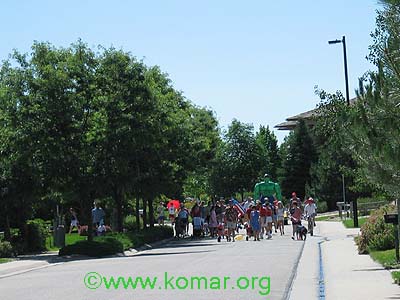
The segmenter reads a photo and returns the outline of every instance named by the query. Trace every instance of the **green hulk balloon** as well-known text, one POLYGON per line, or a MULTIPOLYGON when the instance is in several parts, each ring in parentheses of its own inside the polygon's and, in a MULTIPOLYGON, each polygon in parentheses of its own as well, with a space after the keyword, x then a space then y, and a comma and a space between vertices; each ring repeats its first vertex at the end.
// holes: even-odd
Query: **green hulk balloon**
POLYGON ((282 200, 281 190, 279 184, 274 182, 270 180, 269 174, 265 174, 264 177, 264 181, 257 183, 254 188, 254 200, 260 199, 261 195, 265 197, 270 197, 275 196, 279 201, 283 201, 282 200))

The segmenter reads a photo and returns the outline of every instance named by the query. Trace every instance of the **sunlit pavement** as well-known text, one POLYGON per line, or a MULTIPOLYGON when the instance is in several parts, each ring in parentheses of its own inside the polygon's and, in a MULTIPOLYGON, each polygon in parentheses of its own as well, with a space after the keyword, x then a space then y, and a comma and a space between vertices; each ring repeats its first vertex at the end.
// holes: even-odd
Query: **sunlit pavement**
POLYGON ((58 264, 17 275, 0 279, 0 299, 59 300, 81 299, 86 300, 105 300, 114 299, 118 300, 161 299, 166 300, 193 299, 285 299, 291 286, 295 268, 304 243, 292 240, 290 226, 286 226, 286 235, 275 234, 271 240, 252 241, 238 240, 234 243, 223 240, 220 244, 214 239, 207 238, 195 240, 189 239, 175 240, 159 248, 138 253, 130 257, 124 257, 75 261, 58 264), (120 276, 127 277, 157 278, 153 289, 142 289, 139 283, 135 290, 129 285, 126 290, 122 285, 117 289, 111 286, 107 290, 107 284, 111 275, 116 279, 120 276))

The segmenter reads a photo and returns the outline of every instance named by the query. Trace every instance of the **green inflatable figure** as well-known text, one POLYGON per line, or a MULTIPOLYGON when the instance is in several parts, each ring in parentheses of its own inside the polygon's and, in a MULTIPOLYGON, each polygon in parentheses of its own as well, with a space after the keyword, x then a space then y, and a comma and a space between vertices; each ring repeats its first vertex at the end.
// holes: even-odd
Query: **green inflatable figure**
POLYGON ((254 200, 260 199, 261 195, 268 198, 270 203, 273 202, 273 196, 275 196, 279 201, 283 201, 282 200, 281 190, 279 184, 274 182, 270 180, 270 176, 266 173, 264 176, 264 181, 257 183, 254 188, 254 200))

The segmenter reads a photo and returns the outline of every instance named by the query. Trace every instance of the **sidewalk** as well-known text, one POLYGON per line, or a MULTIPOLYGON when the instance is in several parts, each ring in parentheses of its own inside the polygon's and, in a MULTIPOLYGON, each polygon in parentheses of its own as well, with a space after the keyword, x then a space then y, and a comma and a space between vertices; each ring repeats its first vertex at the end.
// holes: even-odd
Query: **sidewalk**
POLYGON ((29 272, 29 271, 54 265, 61 260, 58 256, 58 252, 49 252, 49 253, 34 255, 23 255, 19 257, 15 260, 11 262, 0 264, 0 278, 16 275, 22 273, 29 272))
MULTIPOLYGON (((83 260, 89 260, 100 259, 95 257, 90 257, 83 255, 75 255, 64 257, 58 256, 58 251, 53 251, 45 253, 30 255, 21 255, 13 261, 5 263, 0 264, 0 279, 2 278, 16 275, 34 270, 54 266, 63 263, 72 261, 83 260)), ((131 249, 118 254, 113 255, 102 258, 117 257, 123 257, 134 256, 140 253, 140 252, 155 248, 161 247, 166 244, 174 240, 174 238, 169 238, 149 244, 145 244, 140 247, 136 249, 131 249)))
POLYGON ((372 260, 369 255, 358 255, 357 248, 353 238, 359 234, 359 229, 346 229, 341 222, 318 222, 314 237, 308 236, 304 250, 298 266, 297 273, 292 288, 289 299, 321 299, 344 300, 349 299, 354 300, 377 299, 400 299, 400 287, 394 284, 389 271, 385 270, 382 266, 372 260), (319 255, 319 241, 321 244, 322 268, 320 270, 319 255), (319 282, 322 273, 323 275, 323 282, 319 282), (325 298, 319 297, 325 295, 325 298))

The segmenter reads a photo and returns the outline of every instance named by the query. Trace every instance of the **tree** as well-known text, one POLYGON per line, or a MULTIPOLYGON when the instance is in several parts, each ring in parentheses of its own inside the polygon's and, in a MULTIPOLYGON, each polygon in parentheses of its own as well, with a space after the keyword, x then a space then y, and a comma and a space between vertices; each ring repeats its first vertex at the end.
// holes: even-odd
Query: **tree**
POLYGON ((365 77, 361 79, 358 94, 358 100, 350 114, 347 138, 353 141, 351 149, 353 156, 361 166, 360 172, 367 181, 382 188, 392 196, 398 198, 400 197, 400 173, 400 123, 398 118, 400 111, 400 36, 400 4, 396 1, 384 1, 388 2, 383 11, 378 12, 376 29, 372 35, 374 39, 369 58, 377 67, 377 71, 368 73, 365 77))
POLYGON ((252 125, 242 123, 237 120, 233 120, 223 138, 222 142, 219 146, 214 164, 213 174, 211 176, 211 185, 213 188, 214 195, 234 196, 237 193, 241 194, 242 199, 245 192, 252 191, 254 185, 258 177, 260 166, 258 165, 259 159, 259 150, 256 143, 252 125))
POLYGON ((310 174, 310 168, 313 161, 315 161, 315 150, 313 141, 303 120, 300 120, 295 130, 289 134, 289 136, 284 144, 284 148, 281 147, 282 159, 282 179, 281 184, 283 195, 289 196, 294 190, 300 198, 305 197, 306 184, 310 184, 311 179, 310 174))
POLYGON ((258 146, 260 150, 260 163, 259 167, 260 171, 259 175, 260 177, 267 173, 270 175, 271 179, 276 180, 278 179, 278 169, 280 165, 280 161, 278 143, 277 139, 274 133, 270 131, 269 127, 260 126, 259 130, 256 134, 256 141, 258 146))

